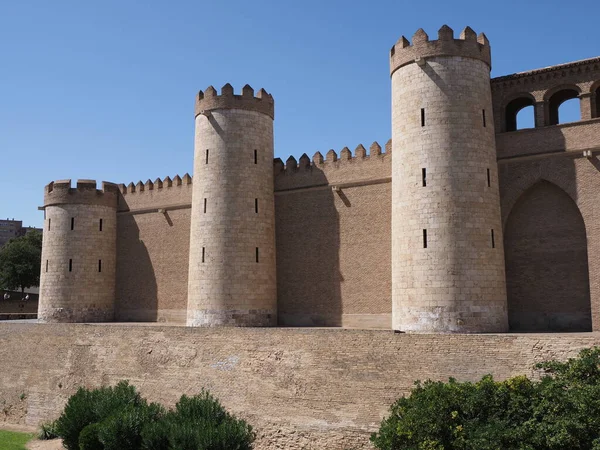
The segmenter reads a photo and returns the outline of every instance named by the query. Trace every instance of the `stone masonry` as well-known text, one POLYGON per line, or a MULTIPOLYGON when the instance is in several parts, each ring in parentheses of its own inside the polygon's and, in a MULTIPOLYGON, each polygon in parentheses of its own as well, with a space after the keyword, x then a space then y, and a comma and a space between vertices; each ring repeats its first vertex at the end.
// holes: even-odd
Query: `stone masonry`
POLYGON ((489 72, 489 44, 484 34, 478 36, 467 27, 458 39, 454 39, 453 32, 448 26, 439 31, 439 40, 431 41, 422 29, 416 33, 411 47, 403 37, 391 51, 393 152, 392 181, 392 328, 409 332, 504 332, 508 329, 499 195, 493 122, 489 118, 492 108, 489 72))
POLYGON ((273 160, 274 99, 262 89, 256 96, 248 85, 237 95, 227 83, 218 95, 212 87, 197 97, 194 174, 97 188, 93 181, 51 183, 46 188, 40 317, 47 321, 154 321, 202 326, 235 325, 326 326, 393 329, 412 332, 581 331, 600 329, 600 197, 600 57, 490 79, 491 49, 486 37, 466 27, 458 37, 445 25, 432 40, 420 29, 410 42, 402 36, 389 56, 392 70, 392 141, 331 151, 273 160), (581 120, 562 124, 559 106, 571 98, 580 103, 581 120), (531 106, 536 128, 516 130, 517 115, 531 106))
POLYGON ((114 303, 115 289, 117 224, 116 211, 118 190, 116 185, 104 183, 102 191, 96 190, 96 181, 78 180, 76 189, 71 188, 71 180, 56 181, 47 186, 44 202, 45 208, 45 222, 42 255, 40 292, 43 292, 38 311, 38 318, 44 322, 105 322, 114 319, 114 303))
POLYGON ((273 177, 273 98, 262 89, 255 98, 251 86, 245 86, 241 96, 234 96, 232 87, 226 84, 219 97, 212 86, 199 95, 196 110, 196 132, 194 166, 197 182, 193 184, 187 319, 188 326, 263 326, 276 325, 277 315, 275 248, 275 223, 273 177))

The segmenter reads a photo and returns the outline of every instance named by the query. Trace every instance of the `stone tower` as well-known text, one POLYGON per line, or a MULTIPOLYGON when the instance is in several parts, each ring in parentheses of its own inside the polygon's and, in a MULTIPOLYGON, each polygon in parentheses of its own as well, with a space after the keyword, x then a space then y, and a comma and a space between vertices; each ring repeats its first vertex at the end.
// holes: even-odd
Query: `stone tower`
POLYGON ((116 264, 116 237, 117 233, 116 214, 118 194, 118 186, 103 181, 101 190, 96 190, 96 180, 77 180, 77 188, 71 188, 71 180, 54 181, 46 186, 44 199, 45 219, 44 223, 38 318, 44 322, 104 322, 113 320, 114 310, 116 264))
POLYGON ((393 156, 392 171, 392 325, 395 330, 427 333, 450 332, 504 332, 508 330, 502 232, 490 79, 490 43, 483 33, 478 36, 470 27, 465 28, 458 39, 454 38, 452 29, 444 25, 439 31, 438 40, 429 40, 428 35, 420 28, 413 37, 412 44, 403 36, 391 50, 392 115, 393 156))
POLYGON ((274 102, 272 96, 262 89, 255 96, 252 88, 246 84, 241 95, 234 95, 232 86, 226 83, 219 96, 212 86, 198 95, 195 108, 195 147, 190 244, 187 321, 187 326, 275 326, 277 319, 273 161, 274 151, 273 134, 274 102))

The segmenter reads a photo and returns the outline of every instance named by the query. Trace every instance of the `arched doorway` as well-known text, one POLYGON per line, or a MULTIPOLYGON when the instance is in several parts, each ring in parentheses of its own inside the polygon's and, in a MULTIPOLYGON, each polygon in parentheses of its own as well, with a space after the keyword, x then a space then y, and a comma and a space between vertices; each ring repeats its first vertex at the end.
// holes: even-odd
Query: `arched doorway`
POLYGON ((511 211, 505 229, 505 251, 509 323, 511 331, 591 331, 591 316, 586 232, 583 219, 575 202, 561 189, 548 181, 541 181, 524 193, 511 211))

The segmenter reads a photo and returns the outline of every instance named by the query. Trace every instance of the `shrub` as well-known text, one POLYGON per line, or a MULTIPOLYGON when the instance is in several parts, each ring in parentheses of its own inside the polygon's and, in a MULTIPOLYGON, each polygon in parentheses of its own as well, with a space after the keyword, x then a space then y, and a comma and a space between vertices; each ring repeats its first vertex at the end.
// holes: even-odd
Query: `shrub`
POLYGON ((98 433, 99 439, 104 445, 104 450, 136 450, 141 448, 142 438, 141 434, 144 427, 151 423, 158 421, 164 414, 163 406, 153 403, 148 406, 145 402, 140 405, 130 405, 100 423, 98 433))
POLYGON ((200 395, 192 397, 182 396, 174 409, 167 414, 162 423, 143 429, 143 448, 150 450, 194 450, 198 449, 217 450, 244 450, 251 449, 255 436, 251 426, 241 419, 237 419, 226 411, 219 402, 207 392, 203 391, 200 395))
POLYGON ((56 420, 56 432, 63 440, 63 445, 69 450, 79 450, 79 435, 86 426, 103 420, 129 405, 138 405, 142 403, 142 399, 136 391, 134 387, 129 385, 127 381, 121 381, 114 387, 103 387, 91 391, 85 388, 80 388, 74 395, 70 397, 61 416, 56 420))
POLYGON ((104 450, 104 446, 100 441, 98 435, 100 424, 98 423, 93 423, 88 425, 80 432, 79 437, 79 450, 104 450))
POLYGON ((532 381, 523 376, 515 377, 502 382, 495 382, 491 376, 486 376, 476 383, 460 383, 450 378, 448 383, 428 381, 422 384, 417 382, 409 397, 401 398, 392 405, 390 416, 383 420, 379 432, 372 435, 371 440, 378 449, 394 450, 398 449, 415 450, 554 450, 587 449, 600 450, 600 367, 600 348, 582 350, 578 358, 562 362, 552 361, 535 365, 544 373, 539 381, 532 381))
POLYGON ((236 418, 226 411, 215 397, 204 391, 199 395, 192 397, 182 396, 174 409, 167 412, 162 406, 154 403, 149 404, 126 382, 121 382, 113 388, 101 388, 94 390, 80 389, 68 401, 63 413, 56 422, 56 432, 63 440, 64 446, 70 450, 250 450, 255 437, 251 427, 244 421, 236 418))

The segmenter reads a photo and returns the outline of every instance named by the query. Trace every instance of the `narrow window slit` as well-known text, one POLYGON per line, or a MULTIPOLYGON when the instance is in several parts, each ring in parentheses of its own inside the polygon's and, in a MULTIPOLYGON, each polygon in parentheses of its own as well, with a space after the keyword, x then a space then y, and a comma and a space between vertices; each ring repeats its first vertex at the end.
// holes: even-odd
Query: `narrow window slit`
POLYGON ((50 261, 46 260, 45 271, 46 272, 48 272, 49 262, 50 261))
POLYGON ((491 242, 492 248, 495 248, 495 242, 494 231, 495 230, 491 229, 491 242))
POLYGON ((72 259, 69 259, 69 272, 72 272, 72 259))
POLYGON ((51 227, 51 218, 49 218, 48 221, 48 231, 50 231, 51 227))
POLYGON ((257 151, 255 148, 254 153, 254 164, 257 164, 257 151))
POLYGON ((209 149, 206 149, 206 164, 208 164, 209 160, 209 149))
POLYGON ((482 113, 483 127, 486 127, 486 113, 484 108, 482 111, 482 113))
POLYGON ((423 229, 423 248, 427 248, 428 244, 427 237, 427 230, 425 229, 423 229))
POLYGON ((99 219, 99 231, 103 231, 103 219, 101 219, 103 218, 99 219))
POLYGON ((204 198, 204 208, 203 210, 205 214, 207 211, 207 198, 204 198))
POLYGON ((425 187, 427 186, 426 175, 426 168, 422 168, 422 186, 425 187))
POLYGON ((421 126, 424 127, 425 125, 425 110, 423 107, 421 110, 421 126))
POLYGON ((255 213, 258 213, 258 198, 255 198, 255 213))
POLYGON ((102 272, 102 262, 100 258, 98 261, 98 272, 102 272))
POLYGON ((491 187, 491 181, 490 170, 488 167, 487 172, 487 183, 488 187, 491 187))
POLYGON ((72 217, 71 220, 71 230, 74 230, 74 217, 72 217))
POLYGON ((204 263, 205 261, 205 247, 202 247, 202 257, 201 262, 204 263))
POLYGON ((259 247, 256 247, 256 263, 260 262, 259 261, 259 247))

